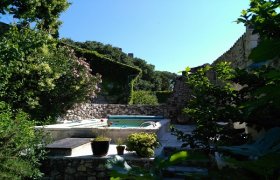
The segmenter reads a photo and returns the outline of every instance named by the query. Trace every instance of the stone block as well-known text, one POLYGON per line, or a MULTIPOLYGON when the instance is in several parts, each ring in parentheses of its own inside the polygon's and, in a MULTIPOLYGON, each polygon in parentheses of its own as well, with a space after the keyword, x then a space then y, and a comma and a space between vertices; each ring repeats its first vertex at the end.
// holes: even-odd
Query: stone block
POLYGON ((48 155, 51 156, 69 156, 74 155, 78 153, 84 149, 87 149, 91 147, 90 143, 90 139, 92 138, 66 138, 54 142, 46 146, 47 151, 49 151, 48 155))

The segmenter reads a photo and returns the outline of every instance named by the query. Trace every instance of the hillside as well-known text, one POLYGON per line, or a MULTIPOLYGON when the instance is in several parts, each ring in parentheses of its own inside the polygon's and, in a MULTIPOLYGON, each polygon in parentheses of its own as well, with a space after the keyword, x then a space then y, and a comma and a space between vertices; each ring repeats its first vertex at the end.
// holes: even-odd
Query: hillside
POLYGON ((134 58, 132 53, 127 54, 123 52, 121 48, 110 45, 109 44, 105 45, 99 42, 93 41, 80 42, 76 42, 70 39, 62 39, 62 42, 78 47, 89 50, 97 52, 105 57, 117 62, 128 65, 129 66, 138 68, 142 70, 142 73, 137 81, 134 86, 135 90, 158 91, 171 91, 173 87, 175 78, 176 78, 176 74, 165 71, 156 71, 154 65, 148 64, 145 60, 135 57, 134 58))

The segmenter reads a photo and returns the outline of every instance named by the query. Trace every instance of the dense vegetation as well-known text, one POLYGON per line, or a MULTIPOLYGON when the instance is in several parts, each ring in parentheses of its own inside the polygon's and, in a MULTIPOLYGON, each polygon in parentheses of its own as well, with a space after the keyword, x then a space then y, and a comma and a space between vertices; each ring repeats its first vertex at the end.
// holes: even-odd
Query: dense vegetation
POLYGON ((271 39, 275 40, 280 38, 280 25, 279 20, 280 22, 280 16, 279 12, 280 2, 277 0, 251 0, 250 5, 250 6, 247 10, 243 10, 241 15, 239 19, 238 17, 237 23, 244 23, 245 26, 248 26, 254 29, 254 33, 258 33, 263 41, 263 39, 271 39))
MULTIPOLYGON (((4 102, 0 102, 0 163, 0 179, 23 179, 27 177, 40 178, 42 175, 39 170, 40 161, 44 156, 45 152, 44 149, 44 144, 42 144, 42 135, 39 131, 35 131, 33 127, 36 124, 30 120, 27 114, 19 110, 12 110, 10 106, 4 102)), ((45 141, 46 144, 49 141, 45 141)))
POLYGON ((158 100, 156 96, 153 92, 149 91, 145 91, 139 90, 141 91, 133 91, 132 94, 132 100, 130 101, 134 102, 131 104, 147 105, 156 105, 158 104, 158 100))
POLYGON ((30 114, 31 118, 43 122, 49 118, 54 119, 59 115, 64 113, 76 103, 81 102, 91 96, 94 96, 95 91, 100 78, 99 76, 94 76, 90 73, 91 69, 84 59, 77 58, 70 49, 62 47, 58 47, 55 39, 49 38, 48 35, 41 31, 37 31, 26 28, 22 28, 12 27, 8 32, 4 34, 0 40, 0 51, 1 75, 0 100, 9 103, 13 109, 21 109, 30 114))
POLYGON ((45 124, 53 121, 59 116, 63 114, 76 103, 82 102, 95 97, 98 90, 98 83, 101 82, 101 76, 95 73, 109 74, 111 79, 104 76, 103 80, 104 88, 116 94, 121 101, 126 103, 132 99, 131 94, 135 89, 160 90, 172 90, 172 81, 175 75, 167 72, 158 72, 154 71, 154 66, 148 64, 143 60, 129 57, 119 49, 111 46, 90 42, 89 46, 95 45, 96 47, 84 47, 82 43, 74 43, 66 44, 57 39, 59 26, 60 25, 59 16, 70 4, 65 0, 55 0, 51 2, 47 0, 33 1, 23 1, 19 0, 13 1, 7 1, 5 0, 0 2, 0 14, 11 16, 16 19, 14 23, 8 24, 0 23, 0 30, 0 126, 0 179, 13 179, 38 178, 42 175, 39 170, 40 161, 44 156, 44 146, 42 135, 32 127, 36 124, 45 124), (118 90, 110 88, 119 86, 118 90), (140 75, 144 77, 137 81, 140 75), (124 83, 119 83, 120 79, 124 83), (150 72, 153 78, 150 77, 150 72))
MULTIPOLYGON (((274 163, 280 160, 279 151, 279 141, 273 141, 273 137, 256 141, 256 145, 252 144, 247 144, 243 146, 233 146, 249 142, 241 131, 234 130, 232 127, 232 122, 246 122, 248 126, 254 125, 257 130, 264 128, 269 129, 280 126, 280 92, 279 47, 279 32, 280 28, 279 1, 251 0, 250 8, 243 11, 241 17, 237 20, 253 28, 255 33, 259 33, 260 37, 260 43, 252 52, 250 56, 254 63, 246 69, 231 69, 228 63, 222 63, 211 66, 205 66, 193 73, 186 73, 187 83, 192 89, 193 95, 184 111, 197 125, 193 134, 186 134, 173 128, 173 132, 184 142, 184 146, 189 146, 192 148, 203 148, 207 153, 223 149, 233 149, 231 152, 231 157, 219 157, 221 162, 227 167, 213 174, 216 178, 224 173, 223 178, 236 177, 242 175, 243 179, 257 178, 268 179, 279 178, 279 173, 277 173, 277 168, 279 171, 279 163, 274 163), (244 149, 248 155, 241 156, 235 155, 244 149), (208 73, 216 73, 216 79, 209 79, 208 73), (253 158, 252 155, 260 150, 263 154, 253 158), (273 149, 264 149, 271 145, 273 149), (228 123, 226 124, 219 124, 220 121, 228 123), (259 146, 260 141, 264 144, 259 146)), ((185 71, 190 72, 189 67, 185 71)))
POLYGON ((97 85, 100 80, 100 76, 91 74, 90 65, 82 58, 78 58, 71 49, 58 45, 58 40, 54 38, 58 36, 58 29, 60 22, 58 19, 60 14, 68 7, 69 3, 65 0, 59 0, 49 1, 45 0, 37 1, 7 1, 5 0, 0 2, 0 14, 6 14, 16 19, 16 24, 10 24, 8 25, 1 23, 0 36, 0 145, 0 179, 15 179, 38 178, 42 175, 39 170, 40 161, 45 155, 43 137, 39 132, 34 130, 34 125, 39 124, 44 124, 54 120, 60 115, 64 113, 76 103, 84 101, 90 97, 94 96, 98 89, 97 85))
MULTIPOLYGON (((32 127, 36 124, 44 124, 64 113, 76 103, 82 102, 95 96, 101 77, 94 72, 94 67, 99 65, 93 61, 98 59, 100 63, 111 63, 117 74, 118 70, 126 74, 118 77, 123 77, 123 82, 127 80, 127 86, 131 93, 131 103, 143 103, 156 104, 157 100, 154 91, 171 91, 173 86, 174 74, 166 72, 155 71, 154 66, 141 59, 131 57, 124 53, 119 48, 91 41, 81 43, 68 40, 62 41, 78 47, 75 51, 64 45, 54 38, 58 37, 59 16, 70 4, 65 0, 42 0, 38 1, 28 0, 24 1, 20 0, 11 1, 3 0, 0 3, 0 14, 7 14, 17 19, 15 24, 1 26, 0 47, 0 173, 0 179, 14 179, 39 178, 43 175, 39 171, 40 160, 44 157, 44 144, 42 135, 32 127)), ((280 125, 280 74, 279 67, 261 67, 243 70, 233 69, 226 62, 212 66, 206 66, 191 74, 186 73, 188 85, 192 88, 193 95, 184 111, 196 122, 197 126, 193 134, 187 134, 174 130, 175 134, 188 145, 192 148, 201 148, 208 152, 220 145, 234 145, 242 143, 248 140, 238 131, 233 131, 231 127, 232 123, 237 121, 255 125, 259 127, 270 128, 280 125), (217 79, 213 81, 208 79, 207 74, 215 71, 217 79), (232 86, 237 83, 243 88, 237 89, 232 86), (217 124, 221 121, 229 123, 226 125, 217 124)), ((250 8, 244 11, 238 21, 250 26, 261 36, 260 44, 252 53, 250 57, 256 62, 265 62, 270 59, 279 62, 279 54, 278 50, 280 34, 279 1, 251 0, 250 8), (268 56, 267 50, 271 51, 268 56)), ((257 160, 241 162, 234 159, 231 163, 253 173, 257 174, 259 178, 272 178, 275 169, 279 168, 279 154, 267 154, 257 160), (266 172, 261 171, 269 165, 270 169, 266 172)), ((105 78, 105 87, 118 86, 105 78)), ((153 153, 149 150, 143 154, 151 155, 153 153)), ((153 147, 157 147, 157 143, 151 141, 153 147)), ((106 71, 111 71, 109 67, 103 67, 106 71)), ((112 79, 116 74, 112 73, 112 79)), ((138 137, 133 141, 138 141, 138 137)), ((183 157, 187 156, 183 152, 183 157)))
POLYGON ((134 90, 157 91, 171 91, 173 87, 176 74, 165 71, 156 71, 154 65, 149 64, 144 60, 139 58, 135 58, 130 56, 122 51, 121 48, 115 47, 109 44, 105 45, 99 42, 92 41, 80 42, 75 42, 70 39, 62 39, 62 42, 69 44, 74 45, 81 48, 98 52, 98 53, 102 54, 108 58, 121 63, 125 64, 129 66, 133 66, 141 69, 142 73, 139 79, 134 85, 134 90))
POLYGON ((53 1, 45 0, 36 1, 32 0, 12 0, 14 1, 6 0, 1 0, 0 5, 0 14, 5 15, 9 15, 16 19, 17 24, 22 27, 26 27, 35 26, 36 29, 42 30, 55 37, 58 37, 58 30, 61 23, 59 19, 60 14, 67 9, 70 5, 67 0, 51 0, 53 1))
POLYGON ((102 82, 99 87, 101 88, 101 92, 98 93, 99 97, 101 96, 105 99, 107 103, 113 103, 126 104, 130 101, 132 101, 132 93, 134 89, 134 82, 138 79, 142 72, 139 68, 127 65, 117 61, 111 59, 105 55, 101 54, 96 51, 84 49, 76 46, 74 44, 70 44, 66 42, 61 42, 60 40, 60 44, 61 44, 74 50, 76 55, 81 58, 86 58, 86 62, 89 63, 90 67, 92 70, 92 74, 99 73, 102 77, 102 82))

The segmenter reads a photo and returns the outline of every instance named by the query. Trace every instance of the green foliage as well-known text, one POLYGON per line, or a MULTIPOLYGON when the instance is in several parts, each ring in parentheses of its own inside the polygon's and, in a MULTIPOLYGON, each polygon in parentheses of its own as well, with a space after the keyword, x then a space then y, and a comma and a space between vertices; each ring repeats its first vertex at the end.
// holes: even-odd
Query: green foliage
POLYGON ((124 144, 124 140, 122 138, 118 138, 116 142, 117 146, 122 146, 124 144))
POLYGON ((42 134, 38 131, 34 131, 34 122, 30 121, 26 113, 19 111, 12 111, 10 107, 4 102, 0 102, 0 166, 0 179, 21 179, 29 177, 38 178, 42 176, 39 170, 40 160, 44 159, 45 153, 44 148, 44 144, 42 144, 42 134))
POLYGON ((84 49, 77 48, 73 46, 69 46, 74 49, 78 56, 82 56, 88 60, 92 68, 93 73, 108 74, 110 73, 115 75, 111 77, 115 79, 113 80, 122 79, 127 80, 128 76, 131 75, 138 75, 141 71, 140 69, 124 64, 114 61, 111 59, 105 57, 107 56, 102 55, 95 51, 92 51, 84 49))
POLYGON ((91 140, 92 141, 110 141, 111 139, 107 137, 103 136, 97 136, 97 137, 91 140))
POLYGON ((195 73, 187 75, 187 84, 191 87, 193 96, 188 102, 187 107, 183 110, 197 125, 192 134, 186 134, 173 128, 172 131, 178 138, 184 142, 183 146, 189 146, 192 148, 209 148, 213 145, 236 145, 245 143, 246 139, 246 136, 237 130, 232 129, 232 122, 244 122, 262 127, 269 128, 280 125, 279 102, 280 93, 279 90, 280 70, 268 67, 249 71, 247 70, 232 70, 226 62, 212 67, 208 66, 202 68, 198 70, 195 73), (214 70, 217 78, 214 82, 207 78, 207 74, 212 71, 214 70), (241 85, 242 88, 238 90, 233 88, 234 83, 241 85), (221 122, 220 121, 229 123, 226 125, 221 125, 216 122, 221 122))
POLYGON ((128 56, 128 55, 123 52, 122 52, 121 48, 115 47, 111 46, 113 45, 107 44, 105 45, 99 42, 94 41, 76 42, 70 39, 62 39, 62 42, 78 47, 84 49, 98 52, 98 53, 111 60, 112 60, 131 66, 133 66, 133 58, 128 56))
POLYGON ((177 76, 175 73, 173 73, 165 71, 155 71, 155 77, 153 77, 154 80, 159 79, 159 83, 156 83, 156 81, 152 82, 155 84, 155 88, 152 90, 157 91, 173 91, 175 80, 177 76))
POLYGON ((159 142, 157 138, 156 134, 152 133, 146 133, 143 132, 139 133, 134 133, 129 135, 126 141, 127 149, 129 151, 136 151, 136 152, 139 156, 146 157, 152 157, 154 154, 154 149, 158 147, 159 146, 159 142))
MULTIPOLYGON (((77 47, 88 50, 97 52, 103 56, 103 58, 110 59, 111 61, 118 62, 123 65, 123 64, 128 65, 128 70, 129 67, 133 67, 137 69, 141 69, 141 73, 138 72, 133 74, 130 73, 129 76, 134 76, 133 78, 129 78, 129 80, 135 79, 133 85, 134 90, 158 91, 172 91, 176 74, 165 71, 154 71, 154 65, 148 64, 145 60, 138 58, 134 58, 127 55, 126 53, 122 52, 121 48, 115 47, 111 45, 105 45, 101 43, 93 41, 79 42, 75 42, 70 39, 62 39, 62 42, 77 47), (136 75, 139 76, 140 77, 136 77, 136 75)), ((104 73, 103 78, 110 79, 115 78, 117 83, 118 82, 117 77, 114 73, 104 73)), ((114 65, 112 68, 109 68, 110 72, 114 72, 119 69, 114 65)), ((107 64, 106 68, 101 67, 97 67, 98 70, 103 70, 107 71, 108 66, 107 64)), ((127 70, 124 70, 124 75, 127 70)), ((118 71, 117 74, 122 71, 118 71)))
MULTIPOLYGON (((168 167, 182 163, 184 163, 189 160, 191 161, 196 160, 203 158, 203 159, 208 158, 201 154, 194 152, 184 151, 181 151, 174 153, 167 157, 156 157, 151 167, 147 168, 143 168, 135 166, 130 167, 124 160, 121 156, 116 156, 112 159, 108 159, 106 166, 110 169, 110 173, 111 179, 121 179, 140 180, 144 179, 151 180, 158 180, 166 178, 165 173, 162 172, 168 168, 168 167)), ((185 178, 189 178, 196 179, 205 178, 207 174, 199 172, 185 172, 185 178)), ((184 172, 183 171, 180 175, 182 176, 184 172)))
POLYGON ((280 70, 275 68, 267 67, 262 67, 264 68, 256 69, 251 71, 239 70, 237 72, 238 76, 233 80, 243 86, 242 90, 239 91, 239 95, 241 99, 239 106, 243 113, 242 115, 245 122, 255 124, 264 127, 271 127, 280 125, 280 92, 279 90, 280 86, 280 70))
POLYGON ((152 92, 148 91, 133 91, 132 96, 132 101, 133 103, 131 104, 147 105, 158 105, 158 101, 157 98, 152 92))
POLYGON ((150 64, 147 64, 147 62, 143 60, 138 58, 134 58, 133 64, 141 69, 142 69, 142 74, 139 79, 136 83, 135 88, 135 90, 157 91, 172 91, 174 85, 175 79, 177 76, 176 74, 165 71, 156 71, 154 70, 154 66, 150 64))
POLYGON ((232 171, 239 171, 242 169, 248 171, 242 175, 245 177, 256 177, 260 179, 277 179, 277 171, 279 171, 280 163, 280 154, 278 153, 271 153, 273 154, 268 154, 255 160, 252 160, 240 161, 233 158, 227 157, 224 158, 225 162, 231 166, 232 167, 232 171))
POLYGON ((81 102, 90 97, 93 96, 100 78, 99 76, 93 76, 90 72, 89 66, 84 60, 75 56, 71 50, 61 47, 57 47, 56 41, 43 32, 31 30, 27 28, 19 29, 13 26, 0 41, 0 78, 1 82, 0 91, 0 100, 9 103, 15 109, 21 109, 30 114, 32 118, 43 122, 50 117, 54 118, 63 113, 64 113, 76 103, 81 102))
POLYGON ((240 23, 240 22, 245 24, 245 25, 253 28, 255 33, 259 33, 262 39, 279 39, 280 37, 280 31, 279 33, 280 25, 280 16, 279 12, 280 2, 277 0, 251 0, 250 6, 247 10, 243 10, 241 15, 240 18, 238 18, 237 22, 240 23))
MULTIPOLYGON (((241 107, 247 122, 269 127, 279 125, 279 96, 280 98, 279 89, 279 69, 269 68, 262 67, 264 68, 255 69, 251 71, 238 71, 239 76, 235 81, 244 86, 240 93, 242 99, 241 107)), ((243 12, 238 21, 250 26, 254 28, 255 32, 260 34, 261 38, 261 43, 251 52, 250 57, 256 62, 261 62, 278 57, 279 56, 280 22, 280 16, 279 12, 280 2, 276 0, 269 1, 263 0, 252 0, 250 4, 250 8, 243 12)))
POLYGON ((38 1, 30 0, 15 0, 11 1, 7 0, 2 0, 0 3, 0 14, 8 14, 13 16, 13 18, 18 19, 18 23, 22 26, 27 26, 34 25, 38 29, 43 30, 57 37, 58 35, 58 29, 61 23, 59 19, 60 14, 68 8, 69 4, 66 0, 51 0, 53 1, 45 0, 36 0, 38 1))
POLYGON ((166 103, 168 99, 172 94, 174 92, 170 91, 156 91, 155 93, 159 103, 166 103))
POLYGON ((102 91, 100 93, 108 97, 116 96, 115 100, 110 103, 126 103, 130 101, 129 98, 133 89, 135 80, 141 74, 141 70, 139 68, 130 66, 119 62, 114 61, 103 55, 102 55, 95 51, 90 50, 82 49, 74 45, 66 43, 65 40, 60 43, 73 49, 78 57, 86 58, 88 63, 89 63, 93 73, 98 73, 102 75, 103 80, 101 85, 102 91))
POLYGON ((261 62, 266 61, 272 59, 276 57, 280 57, 280 50, 279 52, 280 46, 280 41, 278 40, 262 40, 257 47, 253 49, 249 56, 249 59, 251 59, 255 62, 261 62))
MULTIPOLYGON (((188 117, 196 123, 196 127, 192 135, 188 135, 178 134, 178 132, 174 131, 178 136, 178 137, 185 138, 186 142, 185 146, 190 145, 191 147, 210 148, 210 145, 218 142, 221 143, 229 143, 234 132, 230 131, 231 122, 239 121, 241 115, 236 105, 238 100, 236 95, 237 91, 233 89, 232 85, 229 81, 234 75, 234 70, 230 68, 230 64, 226 62, 222 62, 212 67, 207 65, 199 69, 195 72, 190 74, 186 72, 187 83, 192 91, 192 98, 187 102, 187 106, 184 110, 188 117), (215 74, 216 79, 209 79, 209 73, 215 74), (228 122, 228 125, 219 125, 218 122, 228 122)), ((237 138, 239 137, 237 134, 237 138)))

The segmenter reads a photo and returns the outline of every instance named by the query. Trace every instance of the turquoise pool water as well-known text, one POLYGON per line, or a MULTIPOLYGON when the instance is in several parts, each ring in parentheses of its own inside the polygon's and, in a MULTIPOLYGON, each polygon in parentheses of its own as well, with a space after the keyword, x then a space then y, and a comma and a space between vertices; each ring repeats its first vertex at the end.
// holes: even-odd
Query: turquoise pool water
POLYGON ((108 123, 109 127, 116 127, 125 128, 142 127, 146 127, 154 123, 154 121, 150 122, 152 123, 147 123, 147 120, 127 119, 118 119, 116 120, 108 120, 108 123))

